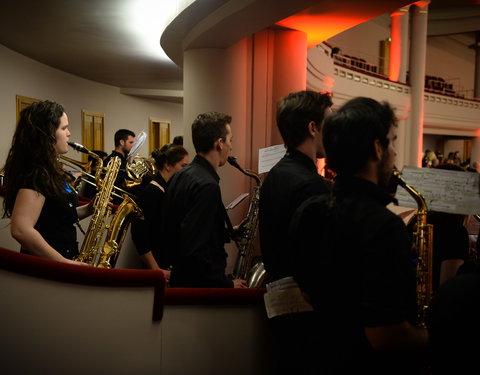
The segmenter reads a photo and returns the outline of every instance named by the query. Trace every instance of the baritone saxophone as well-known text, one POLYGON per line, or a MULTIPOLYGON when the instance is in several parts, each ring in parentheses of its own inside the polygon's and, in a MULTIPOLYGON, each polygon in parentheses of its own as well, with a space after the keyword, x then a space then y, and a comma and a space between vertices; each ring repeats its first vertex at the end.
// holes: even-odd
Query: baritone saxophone
POLYGON ((413 227, 413 245, 417 255, 416 276, 416 290, 419 325, 424 328, 427 310, 430 304, 432 296, 433 250, 433 225, 427 223, 428 208, 424 196, 414 188, 406 183, 401 177, 401 172, 395 168, 393 174, 397 179, 399 185, 407 191, 417 204, 417 212, 412 220, 414 220, 413 227))
MULTIPOLYGON (((110 198, 115 187, 114 183, 120 168, 121 160, 117 157, 113 157, 105 168, 98 166, 96 170, 95 180, 97 185, 98 192, 94 199, 92 217, 79 253, 75 260, 80 261, 99 268, 114 268, 130 223, 133 218, 141 215, 141 211, 137 204, 126 194, 123 196, 123 200, 114 214, 112 216, 112 210, 110 202, 110 198), (101 176, 105 170, 105 176, 101 176)), ((91 153, 86 148, 78 144, 72 143, 68 143, 78 151, 82 152, 91 153)))

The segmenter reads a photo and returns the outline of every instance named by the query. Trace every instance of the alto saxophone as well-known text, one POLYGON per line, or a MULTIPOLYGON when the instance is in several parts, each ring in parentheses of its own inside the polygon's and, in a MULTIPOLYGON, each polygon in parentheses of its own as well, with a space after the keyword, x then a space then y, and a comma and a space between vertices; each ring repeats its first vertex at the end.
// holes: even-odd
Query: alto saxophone
MULTIPOLYGON (((104 169, 101 165, 101 159, 98 163, 95 176, 96 183, 98 187, 98 191, 93 204, 94 211, 81 248, 80 253, 75 259, 93 266, 101 268, 112 268, 114 267, 129 225, 134 216, 141 216, 141 210, 137 205, 128 195, 124 195, 124 199, 109 222, 108 221, 111 215, 110 198, 115 187, 114 183, 120 167, 121 161, 119 157, 113 157, 106 167, 105 177, 101 177, 104 169)), ((78 151, 95 155, 81 145, 74 143, 69 143, 72 147, 78 151)))
POLYGON ((256 183, 245 220, 243 224, 243 230, 240 238, 237 242, 239 253, 234 268, 232 276, 236 279, 242 279, 247 281, 247 286, 250 288, 260 287, 263 283, 266 275, 263 262, 258 262, 254 264, 254 242, 258 226, 259 196, 260 192, 261 180, 258 174, 241 168, 237 162, 235 157, 229 157, 227 160, 229 164, 238 169, 246 175, 254 179, 256 183))
POLYGON ((418 208, 414 218, 413 235, 413 245, 417 252, 416 293, 417 297, 418 315, 419 325, 425 328, 425 323, 426 313, 432 297, 433 248, 433 225, 427 223, 427 217, 428 209, 424 196, 414 188, 406 183, 401 177, 401 172, 394 168, 393 175, 398 179, 398 184, 408 192, 417 203, 418 208))

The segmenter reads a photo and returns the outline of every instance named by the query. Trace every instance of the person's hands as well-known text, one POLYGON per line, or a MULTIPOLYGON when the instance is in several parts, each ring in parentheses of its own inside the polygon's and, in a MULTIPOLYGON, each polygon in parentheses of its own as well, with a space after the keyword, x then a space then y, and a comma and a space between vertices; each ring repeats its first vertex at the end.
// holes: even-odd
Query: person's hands
POLYGON ((235 279, 233 280, 234 288, 246 288, 248 287, 246 281, 244 280, 239 279, 235 279))
POLYGON ((168 284, 170 279, 171 272, 172 271, 168 270, 161 269, 161 270, 164 274, 167 285, 168 284))
POLYGON ((233 239, 235 242, 239 242, 241 239, 245 231, 246 219, 245 217, 240 223, 240 224, 233 226, 233 239))

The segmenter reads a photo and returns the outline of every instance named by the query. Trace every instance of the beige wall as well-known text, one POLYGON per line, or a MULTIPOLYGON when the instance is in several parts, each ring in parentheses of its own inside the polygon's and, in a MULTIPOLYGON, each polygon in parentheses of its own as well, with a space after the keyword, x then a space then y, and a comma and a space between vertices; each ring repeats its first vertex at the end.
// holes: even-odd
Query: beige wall
MULTIPOLYGON (((0 165, 3 166, 9 149, 15 126, 16 105, 15 96, 19 95, 41 99, 49 99, 59 102, 64 106, 69 118, 72 141, 81 142, 81 111, 85 109, 105 113, 105 151, 109 152, 114 148, 113 134, 120 128, 128 128, 137 133, 143 130, 148 131, 148 118, 153 117, 170 120, 172 125, 171 136, 183 134, 183 121, 182 104, 173 103, 150 99, 146 99, 120 94, 119 88, 90 81, 52 68, 26 57, 0 45, 0 125, 2 136, 0 140, 0 165)), ((148 154, 148 143, 140 149, 140 154, 144 155, 148 154)), ((70 151, 69 156, 76 157, 75 151, 70 151)))

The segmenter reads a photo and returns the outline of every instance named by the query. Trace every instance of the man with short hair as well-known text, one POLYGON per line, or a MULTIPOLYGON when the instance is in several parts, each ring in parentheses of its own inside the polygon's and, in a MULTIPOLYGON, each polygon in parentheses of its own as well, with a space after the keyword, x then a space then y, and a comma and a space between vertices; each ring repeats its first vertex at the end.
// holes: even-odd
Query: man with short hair
POLYGON ((402 219, 385 207, 394 200, 387 190, 393 170, 396 154, 394 144, 397 129, 396 116, 388 103, 379 103, 373 99, 360 97, 351 100, 326 119, 322 132, 327 164, 336 174, 332 193, 309 198, 295 211, 289 234, 290 244, 298 249, 293 273, 303 292, 308 295, 315 310, 319 360, 317 373, 334 374, 366 373, 371 374, 407 374, 420 373, 422 360, 428 339, 426 329, 417 327, 416 281, 415 266, 411 258, 411 242, 402 219))
MULTIPOLYGON (((110 155, 106 156, 108 157, 104 159, 103 165, 107 166, 110 160, 114 157, 119 157, 121 161, 120 168, 115 181, 114 185, 117 187, 127 191, 126 182, 127 177, 128 177, 126 169, 127 167, 127 157, 130 151, 134 144, 135 140, 135 133, 127 129, 121 129, 116 132, 114 136, 115 148, 110 155)), ((121 203, 122 199, 116 196, 114 196, 111 202, 117 205, 121 203)))
POLYGON ((290 220, 295 210, 304 200, 313 195, 329 192, 329 185, 318 172, 316 164, 318 158, 324 158, 321 131, 324 119, 331 111, 332 101, 330 95, 309 91, 298 91, 290 94, 280 100, 277 107, 277 125, 287 148, 285 156, 271 169, 261 187, 259 207, 259 231, 262 257, 269 281, 265 302, 270 324, 276 337, 277 349, 283 370, 299 374, 309 373, 314 356, 315 349, 311 341, 311 307, 302 296, 293 276, 292 262, 296 256, 296 247, 289 246, 287 236, 290 220))
POLYGON ((231 117, 223 113, 213 112, 198 115, 192 125, 192 139, 197 154, 191 163, 174 175, 168 184, 164 204, 164 241, 172 266, 170 281, 171 287, 246 287, 245 280, 230 280, 225 274, 227 255, 224 248, 224 243, 229 241, 229 234, 226 224, 228 220, 226 211, 222 201, 219 183, 218 168, 225 164, 232 148, 231 117))

